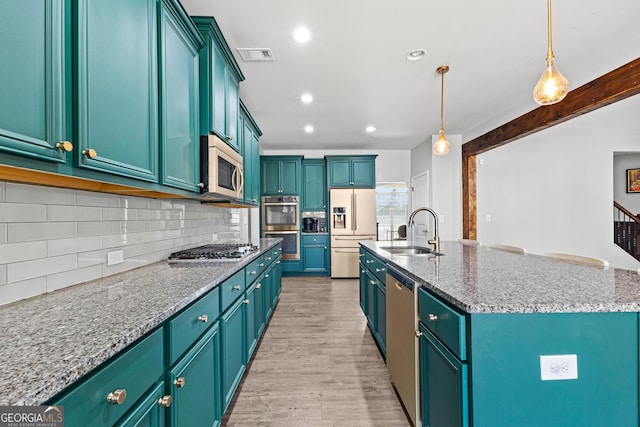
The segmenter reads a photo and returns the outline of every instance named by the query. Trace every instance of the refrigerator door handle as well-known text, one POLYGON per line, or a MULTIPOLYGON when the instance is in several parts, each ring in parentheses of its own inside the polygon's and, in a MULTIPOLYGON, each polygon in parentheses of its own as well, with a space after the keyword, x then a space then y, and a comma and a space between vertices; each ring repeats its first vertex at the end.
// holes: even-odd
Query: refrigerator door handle
POLYGON ((353 200, 352 205, 353 203, 352 216, 353 216, 352 223, 352 230, 357 230, 357 210, 356 212, 357 206, 357 195, 354 191, 353 196, 353 200))

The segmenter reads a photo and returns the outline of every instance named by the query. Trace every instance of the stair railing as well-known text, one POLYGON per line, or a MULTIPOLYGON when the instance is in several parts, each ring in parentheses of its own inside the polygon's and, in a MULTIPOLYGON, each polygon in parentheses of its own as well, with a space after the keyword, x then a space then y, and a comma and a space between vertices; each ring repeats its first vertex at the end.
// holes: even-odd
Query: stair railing
POLYGON ((640 219, 635 215, 626 209, 618 203, 614 201, 614 243, 620 247, 636 259, 640 261, 640 254, 638 244, 638 235, 640 232, 640 219))

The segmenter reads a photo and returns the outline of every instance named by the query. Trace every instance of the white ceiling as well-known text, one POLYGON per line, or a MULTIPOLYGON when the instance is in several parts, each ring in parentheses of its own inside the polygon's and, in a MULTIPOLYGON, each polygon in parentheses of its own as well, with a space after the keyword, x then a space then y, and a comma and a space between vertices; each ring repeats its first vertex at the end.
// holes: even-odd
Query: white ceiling
MULTIPOLYGON (((530 94, 543 69, 547 45, 546 0, 470 0, 448 1, 410 0, 389 1, 367 0, 181 0, 188 14, 215 17, 246 78, 241 84, 240 96, 263 132, 260 145, 265 149, 410 149, 438 133, 440 116, 440 77, 435 70, 439 65, 449 65, 451 69, 445 76, 444 128, 447 134, 460 134, 464 143, 537 107, 530 94), (272 48, 275 62, 242 62, 235 48, 272 48), (312 39, 303 46, 294 42, 290 33, 301 24, 312 30, 312 39), (406 52, 418 48, 427 49, 427 57, 420 61, 410 62, 405 59, 406 52), (311 92, 315 99, 311 105, 303 105, 299 99, 303 92, 311 92), (376 133, 367 134, 364 129, 368 124, 377 127, 376 133), (308 124, 315 126, 314 134, 306 134, 303 129, 308 124)), ((553 5, 553 49, 559 69, 568 79, 572 90, 638 57, 640 50, 640 0, 554 0, 553 5)))

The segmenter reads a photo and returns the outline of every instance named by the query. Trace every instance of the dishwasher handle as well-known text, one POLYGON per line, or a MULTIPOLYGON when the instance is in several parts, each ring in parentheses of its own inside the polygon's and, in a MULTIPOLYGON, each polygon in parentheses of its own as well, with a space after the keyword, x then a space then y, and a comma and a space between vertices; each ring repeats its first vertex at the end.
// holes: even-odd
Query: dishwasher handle
POLYGON ((415 285, 416 287, 416 282, 388 264, 387 265, 387 274, 390 276, 403 286, 413 292, 415 285))

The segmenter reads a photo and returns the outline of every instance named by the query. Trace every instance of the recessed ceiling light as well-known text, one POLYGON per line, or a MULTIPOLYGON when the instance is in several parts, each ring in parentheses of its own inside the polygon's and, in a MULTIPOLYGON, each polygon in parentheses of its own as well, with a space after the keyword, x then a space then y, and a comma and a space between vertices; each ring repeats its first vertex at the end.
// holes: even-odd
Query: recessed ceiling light
POLYGON ((371 133, 375 131, 377 129, 373 126, 367 126, 365 130, 367 131, 365 132, 371 133))
POLYGON ((298 27, 293 33, 293 39, 299 43, 305 43, 309 41, 311 37, 311 33, 308 29, 303 27, 298 27))
POLYGON ((427 51, 424 49, 416 49, 409 51, 406 55, 406 59, 410 61, 416 61, 422 59, 426 56, 427 51))
POLYGON ((312 95, 308 93, 304 93, 301 97, 301 101, 306 104, 308 104, 312 102, 313 101, 313 97, 312 95))
POLYGON ((306 125, 304 128, 305 132, 308 133, 313 133, 314 129, 314 127, 310 125, 306 125))

